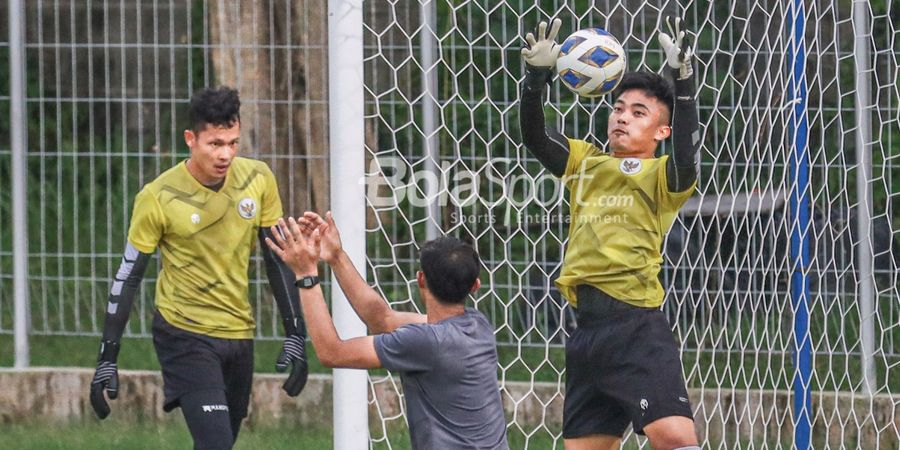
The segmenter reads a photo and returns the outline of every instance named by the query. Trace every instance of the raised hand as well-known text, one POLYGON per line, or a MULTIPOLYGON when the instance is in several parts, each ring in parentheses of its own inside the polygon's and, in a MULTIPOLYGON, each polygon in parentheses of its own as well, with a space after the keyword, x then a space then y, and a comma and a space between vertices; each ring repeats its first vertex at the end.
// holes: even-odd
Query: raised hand
POLYGON ((342 250, 342 245, 340 235, 335 223, 331 211, 327 212, 324 219, 317 213, 307 211, 300 217, 297 220, 304 235, 310 237, 315 230, 320 230, 321 236, 321 244, 319 257, 327 263, 331 263, 335 261, 342 250))
POLYGON ((555 41, 561 25, 561 19, 554 19, 548 34, 547 29, 547 23, 543 21, 538 24, 538 39, 530 32, 526 34, 525 39, 528 47, 522 48, 521 52, 526 63, 532 67, 541 68, 546 68, 555 66, 560 50, 560 45, 555 41))
POLYGON ((681 20, 678 16, 673 21, 671 17, 666 17, 666 23, 670 33, 667 33, 661 28, 658 35, 658 40, 666 56, 667 63, 670 68, 678 70, 678 79, 682 80, 690 77, 693 73, 691 62, 693 51, 692 47, 685 42, 685 31, 681 29, 681 20))
POLYGON ((317 274, 317 263, 320 251, 321 230, 317 228, 308 236, 304 236, 300 226, 294 218, 290 218, 286 221, 280 218, 277 225, 271 227, 275 240, 266 237, 266 243, 273 252, 286 264, 292 269, 297 277, 317 274))

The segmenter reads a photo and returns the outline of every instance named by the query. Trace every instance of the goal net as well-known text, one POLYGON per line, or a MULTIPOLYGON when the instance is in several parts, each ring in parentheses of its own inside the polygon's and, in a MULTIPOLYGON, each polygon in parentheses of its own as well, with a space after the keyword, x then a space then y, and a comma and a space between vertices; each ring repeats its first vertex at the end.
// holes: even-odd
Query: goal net
MULTIPOLYGON (((518 120, 522 36, 542 20, 562 18, 560 40, 578 28, 603 27, 619 38, 627 52, 629 70, 659 71, 663 60, 655 35, 666 15, 683 16, 697 51, 695 64, 703 141, 699 190, 681 212, 664 245, 665 310, 679 341, 701 441, 709 448, 784 448, 811 436, 815 448, 896 446, 900 433, 895 417, 900 309, 897 272, 900 183, 896 3, 871 2, 856 12, 845 2, 786 2, 782 1, 688 2, 641 0, 609 2, 523 2, 441 1, 366 3, 364 17, 367 146, 367 247, 369 278, 395 307, 424 311, 415 284, 418 245, 435 235, 450 234, 474 242, 484 261, 483 284, 473 303, 496 325, 503 399, 509 413, 509 435, 515 446, 559 445, 565 375, 564 346, 574 316, 554 286, 566 242, 568 203, 559 183, 523 148, 518 120)), ((545 105, 546 116, 568 136, 603 143, 609 98, 592 101, 577 97, 554 82, 545 105)), ((371 442, 391 448, 390 428, 405 426, 403 412, 381 404, 374 394, 371 442)), ((370 376, 373 392, 401 391, 397 375, 370 376)), ((625 445, 647 446, 632 433, 625 445)))
MULTIPOLYGON (((495 326, 500 362, 498 369, 512 448, 560 448, 566 340, 573 327, 573 314, 554 286, 566 245, 568 206, 565 190, 523 147, 518 115, 522 36, 542 20, 561 18, 560 40, 579 28, 603 27, 616 36, 627 50, 629 70, 658 71, 664 62, 655 36, 664 16, 682 16, 696 49, 695 67, 702 137, 700 187, 679 215, 664 244, 665 310, 678 341, 703 448, 831 448, 897 448, 900 437, 896 406, 900 400, 900 213, 900 37, 897 1, 773 0, 401 0, 363 2, 365 109, 366 265, 369 280, 396 309, 424 311, 415 283, 419 244, 444 233, 472 241, 483 259, 482 287, 471 300, 495 326)), ((328 89, 342 89, 328 83, 328 3, 303 0, 71 2, 44 0, 24 2, 25 93, 10 92, 11 42, 0 43, 0 133, 9 137, 12 97, 23 96, 27 111, 27 173, 12 173, 12 149, 0 147, 0 338, 9 343, 13 330, 26 326, 30 339, 99 337, 110 282, 119 264, 134 196, 143 184, 186 157, 182 137, 190 96, 205 85, 231 84, 242 92, 242 154, 265 160, 275 170, 287 214, 329 207, 328 152, 328 89), (30 306, 27 323, 14 323, 13 266, 23 259, 27 264, 30 306), (15 251, 12 216, 27 214, 27 256, 15 251), (14 210, 10 186, 27 179, 27 212, 14 210)), ((406 448, 408 435, 398 374, 369 372, 369 438, 373 448, 406 448)), ((545 116, 568 136, 604 144, 609 99, 581 100, 555 82, 545 95, 545 116)), ((251 300, 257 312, 257 339, 280 341, 280 317, 269 296, 262 266, 251 265, 251 300)), ((125 336, 149 337, 157 266, 150 265, 125 336)), ((643 438, 628 432, 624 446, 649 448, 643 438)), ((0 8, 0 24, 10 24, 8 8, 0 8)))

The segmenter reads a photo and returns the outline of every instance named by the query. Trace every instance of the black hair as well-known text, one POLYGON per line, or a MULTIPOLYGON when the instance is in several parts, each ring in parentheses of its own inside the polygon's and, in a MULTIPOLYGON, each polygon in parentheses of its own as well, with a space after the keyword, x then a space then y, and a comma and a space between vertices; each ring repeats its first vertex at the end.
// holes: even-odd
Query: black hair
POLYGON ((441 303, 458 304, 464 304, 467 297, 480 272, 480 258, 472 246, 453 237, 443 237, 426 242, 420 250, 420 261, 425 277, 428 288, 441 303))
POLYGON ((670 82, 658 74, 641 71, 639 72, 629 72, 624 75, 622 80, 618 86, 613 92, 613 98, 618 99, 621 94, 629 90, 639 90, 651 97, 655 97, 668 107, 669 117, 670 124, 674 106, 674 91, 670 82))
POLYGON ((205 88, 195 93, 192 98, 189 111, 192 128, 195 132, 200 132, 208 125, 220 127, 230 127, 240 121, 240 100, 237 90, 229 87, 221 86, 213 88, 205 88))

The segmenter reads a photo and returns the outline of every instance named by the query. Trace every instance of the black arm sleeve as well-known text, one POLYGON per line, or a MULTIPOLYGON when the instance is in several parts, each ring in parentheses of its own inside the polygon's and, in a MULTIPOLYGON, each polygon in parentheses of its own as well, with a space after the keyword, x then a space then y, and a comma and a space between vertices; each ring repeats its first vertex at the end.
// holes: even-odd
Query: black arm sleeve
POLYGON ((522 84, 520 104, 520 126, 524 145, 529 151, 548 170, 557 177, 563 177, 569 156, 568 140, 557 129, 545 126, 543 108, 542 94, 548 79, 552 76, 551 68, 540 68, 532 67, 526 64, 525 76, 522 84))
POLYGON ((270 228, 260 227, 258 234, 260 249, 265 263, 267 276, 278 308, 282 317, 286 337, 295 333, 306 337, 305 324, 303 320, 298 290, 295 286, 296 277, 287 265, 271 251, 265 241, 267 237, 275 241, 270 228))
POLYGON ((143 253, 139 251, 128 242, 124 254, 112 284, 109 295, 103 333, 103 341, 119 342, 124 332, 132 308, 133 302, 141 283, 147 266, 153 254, 143 253))
POLYGON ((673 153, 667 164, 668 192, 682 192, 692 186, 698 175, 698 158, 700 137, 699 128, 699 122, 696 99, 696 92, 693 75, 681 80, 678 79, 679 69, 672 69, 675 92, 675 102, 672 121, 673 147, 673 153))

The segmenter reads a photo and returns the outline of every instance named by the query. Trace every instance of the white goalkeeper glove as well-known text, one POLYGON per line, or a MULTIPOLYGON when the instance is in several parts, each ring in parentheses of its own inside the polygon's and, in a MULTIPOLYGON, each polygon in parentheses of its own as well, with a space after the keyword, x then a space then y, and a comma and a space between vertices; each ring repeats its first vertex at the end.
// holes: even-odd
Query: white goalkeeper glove
POLYGON ((685 31, 681 29, 681 19, 677 17, 674 20, 674 27, 670 16, 665 19, 669 30, 668 34, 661 29, 658 35, 658 40, 662 48, 666 55, 667 65, 673 69, 678 70, 678 74, 677 79, 682 80, 686 79, 693 74, 691 59, 693 55, 693 48, 684 42, 685 31))
POLYGON ((560 45, 555 41, 561 25, 561 19, 554 19, 548 34, 547 29, 547 23, 543 21, 538 24, 538 31, 539 39, 536 40, 534 34, 530 32, 526 34, 525 39, 528 45, 526 48, 522 48, 521 52, 526 63, 532 67, 541 68, 549 68, 555 66, 560 50, 560 45))

